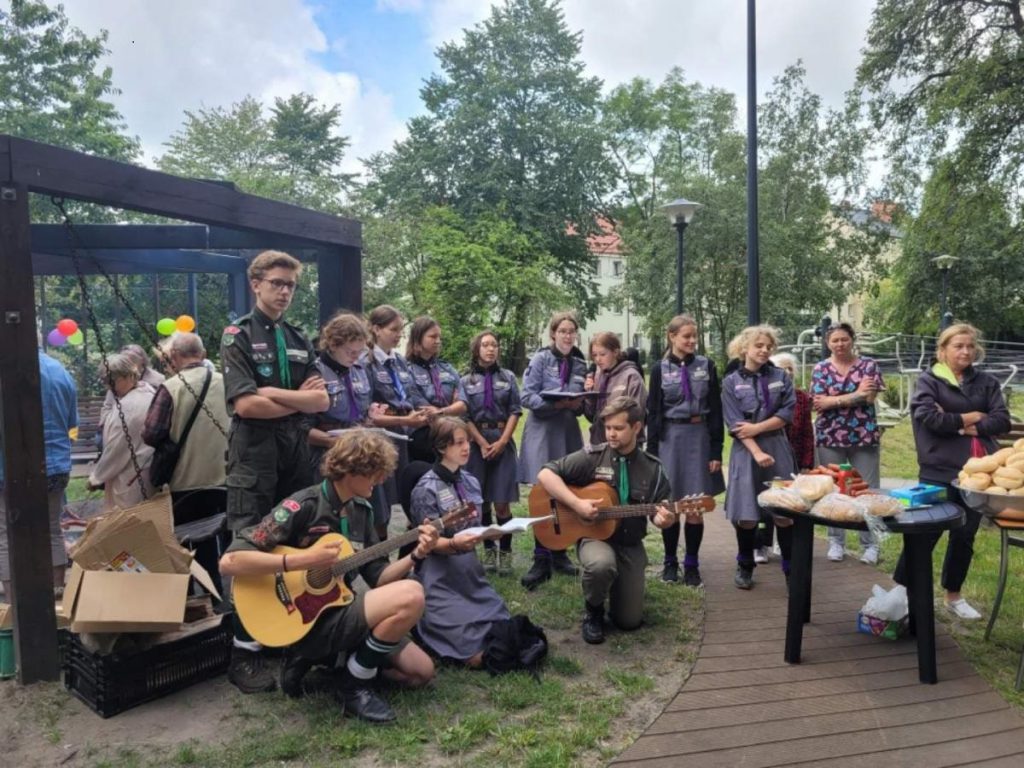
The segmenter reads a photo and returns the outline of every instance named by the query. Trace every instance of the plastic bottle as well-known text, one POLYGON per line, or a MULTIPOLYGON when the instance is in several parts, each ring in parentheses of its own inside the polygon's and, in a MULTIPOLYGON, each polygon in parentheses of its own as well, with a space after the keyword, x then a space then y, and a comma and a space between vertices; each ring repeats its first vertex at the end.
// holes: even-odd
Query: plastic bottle
POLYGON ((852 465, 848 463, 842 463, 839 468, 839 472, 837 478, 837 482, 840 494, 849 494, 849 486, 855 478, 855 474, 852 465))

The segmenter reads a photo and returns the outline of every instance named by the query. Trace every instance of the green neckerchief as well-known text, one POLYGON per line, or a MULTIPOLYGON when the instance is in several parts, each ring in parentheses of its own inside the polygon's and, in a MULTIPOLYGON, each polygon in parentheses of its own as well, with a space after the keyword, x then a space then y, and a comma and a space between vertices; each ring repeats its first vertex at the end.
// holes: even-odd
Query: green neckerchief
POLYGON ((289 362, 288 362, 286 342, 282 327, 278 324, 275 324, 275 336, 277 348, 277 354, 280 376, 283 388, 288 389, 292 388, 289 362))
POLYGON ((618 489, 619 501, 620 505, 625 505, 629 503, 630 485, 628 475, 626 456, 618 455, 619 466, 618 489))
MULTIPOLYGON (((340 517, 340 523, 341 533, 345 538, 349 538, 349 522, 347 516, 341 516, 341 509, 337 510, 340 517)), ((321 492, 325 499, 329 501, 330 497, 328 493, 328 489, 327 480, 323 480, 321 486, 321 492)))
POLYGON ((933 375, 954 387, 960 388, 960 382, 958 381, 956 376, 946 363, 935 363, 931 369, 933 375))

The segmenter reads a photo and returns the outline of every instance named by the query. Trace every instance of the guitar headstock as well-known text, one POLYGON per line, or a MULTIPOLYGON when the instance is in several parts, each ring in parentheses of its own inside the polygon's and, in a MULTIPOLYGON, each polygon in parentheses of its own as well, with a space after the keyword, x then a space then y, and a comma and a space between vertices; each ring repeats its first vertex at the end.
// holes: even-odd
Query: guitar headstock
POLYGON ((684 497, 671 503, 671 508, 677 516, 682 517, 688 515, 704 514, 713 510, 715 506, 714 497, 703 494, 695 495, 684 497))
POLYGON ((460 505, 446 512, 444 516, 433 522, 440 529, 450 528, 458 524, 475 515, 476 511, 475 503, 469 502, 460 505))

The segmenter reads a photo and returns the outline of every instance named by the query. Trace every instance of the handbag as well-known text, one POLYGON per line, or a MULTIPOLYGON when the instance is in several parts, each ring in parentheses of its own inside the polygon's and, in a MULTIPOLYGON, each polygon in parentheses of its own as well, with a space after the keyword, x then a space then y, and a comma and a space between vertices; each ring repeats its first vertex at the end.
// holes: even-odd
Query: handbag
POLYGON ((159 487, 169 483, 173 475, 181 455, 182 448, 201 409, 212 379, 212 372, 207 369, 203 386, 197 401, 181 434, 180 439, 176 442, 169 437, 155 447, 150 464, 150 480, 154 487, 159 487))

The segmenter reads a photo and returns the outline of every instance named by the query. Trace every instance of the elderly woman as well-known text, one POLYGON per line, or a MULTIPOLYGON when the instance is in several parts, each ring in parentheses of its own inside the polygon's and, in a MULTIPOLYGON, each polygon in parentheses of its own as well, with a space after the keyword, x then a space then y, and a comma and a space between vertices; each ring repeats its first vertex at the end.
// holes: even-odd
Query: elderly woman
POLYGON ((145 496, 153 495, 148 469, 153 449, 145 444, 142 437, 146 416, 155 392, 152 386, 140 380, 140 372, 136 361, 127 353, 110 354, 99 366, 99 377, 107 386, 116 400, 101 422, 104 450, 92 469, 88 481, 91 490, 104 485, 107 506, 129 507, 143 501, 145 496), (142 475, 137 474, 129 447, 129 437, 142 475))
MULTIPOLYGON (((960 594, 973 557, 973 544, 982 515, 963 504, 959 492, 950 484, 972 454, 972 443, 978 439, 986 452, 991 453, 998 449, 995 437, 1010 430, 1011 420, 998 379, 973 367, 983 356, 978 330, 969 324, 955 324, 942 332, 938 340, 935 361, 919 378, 911 398, 910 408, 918 462, 920 481, 946 487, 949 500, 958 504, 966 513, 965 526, 951 530, 942 570, 941 583, 946 592, 945 608, 962 620, 976 620, 982 616, 960 594)), ((905 558, 902 553, 893 578, 904 585, 905 558)), ((942 535, 935 533, 933 546, 942 535)))
MULTIPOLYGON (((826 331, 825 340, 831 353, 828 358, 819 362, 812 372, 811 391, 818 416, 815 424, 818 461, 822 464, 850 464, 871 488, 880 487, 880 435, 874 403, 878 392, 884 388, 882 377, 875 361, 869 357, 859 356, 854 347, 856 337, 853 328, 847 322, 831 325, 826 331)), ((845 530, 838 528, 829 528, 828 560, 837 562, 843 560, 845 553, 845 530)), ((859 535, 862 552, 861 561, 870 564, 878 563, 879 547, 870 532, 862 531, 859 535)))

